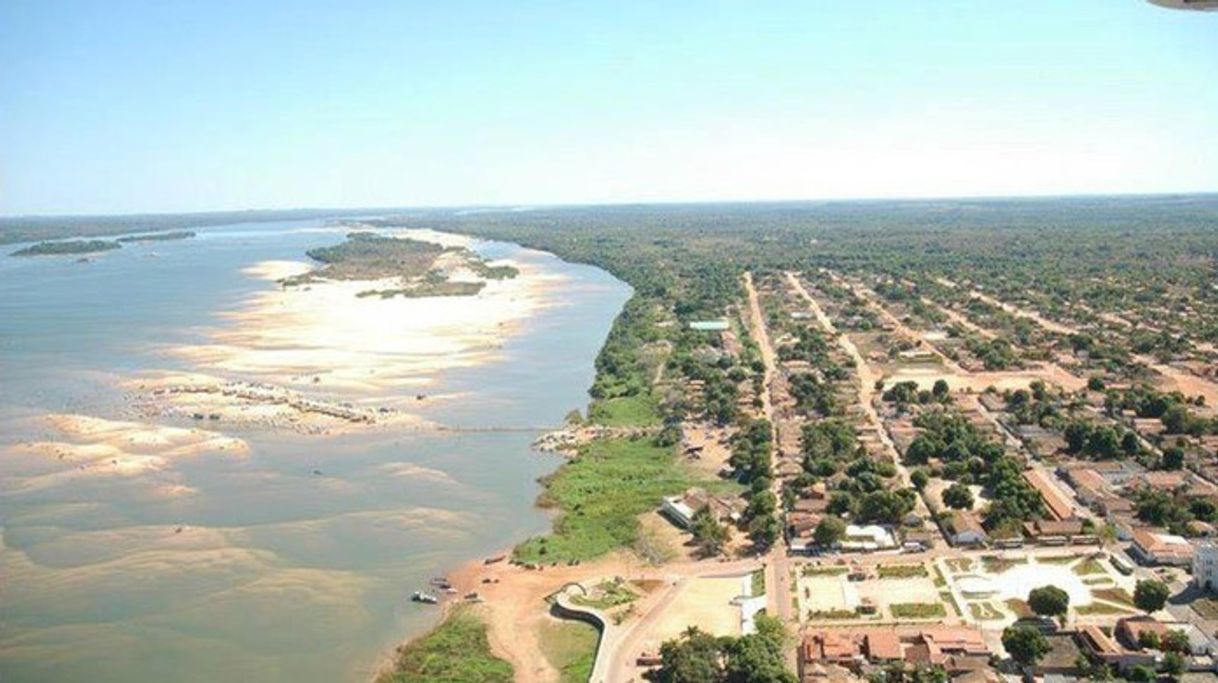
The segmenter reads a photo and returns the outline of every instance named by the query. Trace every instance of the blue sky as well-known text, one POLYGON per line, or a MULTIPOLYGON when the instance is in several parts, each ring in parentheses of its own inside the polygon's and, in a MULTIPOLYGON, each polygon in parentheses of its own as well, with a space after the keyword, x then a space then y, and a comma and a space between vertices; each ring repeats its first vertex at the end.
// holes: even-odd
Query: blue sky
POLYGON ((0 214, 171 211, 276 207, 510 204, 850 197, 1006 195, 1218 190, 1218 13, 1171 12, 1138 0, 935 0, 678 2, 440 1, 83 2, 0 0, 0 214))

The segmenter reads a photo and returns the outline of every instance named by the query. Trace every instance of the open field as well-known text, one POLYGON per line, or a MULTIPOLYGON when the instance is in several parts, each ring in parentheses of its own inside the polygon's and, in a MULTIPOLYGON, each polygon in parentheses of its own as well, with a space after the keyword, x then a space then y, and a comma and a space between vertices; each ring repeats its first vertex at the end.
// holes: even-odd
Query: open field
POLYGON ((599 635, 594 627, 583 622, 566 620, 553 620, 542 623, 539 637, 544 655, 554 669, 559 672, 559 683, 586 683, 591 673, 599 635))

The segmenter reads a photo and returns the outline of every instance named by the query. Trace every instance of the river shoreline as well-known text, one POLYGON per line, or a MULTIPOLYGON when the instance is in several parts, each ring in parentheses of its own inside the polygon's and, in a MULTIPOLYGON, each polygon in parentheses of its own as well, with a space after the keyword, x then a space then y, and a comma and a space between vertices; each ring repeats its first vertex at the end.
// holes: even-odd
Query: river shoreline
POLYGON ((51 341, 18 346, 3 378, 30 389, 29 405, 10 404, 0 415, 23 430, 2 447, 21 451, 0 461, 7 545, 0 548, 0 566, 13 570, 14 584, 2 603, 25 647, 8 649, 4 665, 20 680, 76 680, 90 670, 139 681, 156 662, 190 663, 194 681, 228 672, 251 679, 362 680, 388 644, 434 625, 407 597, 441 567, 454 567, 509 538, 523 538, 549 525, 534 505, 538 479, 556 466, 527 446, 583 399, 595 354, 629 291, 606 273, 508 243, 477 241, 491 262, 520 262, 520 277, 489 282, 482 294, 441 300, 340 297, 317 282, 282 293, 273 277, 303 269, 296 254, 347 228, 293 225, 199 232, 197 239, 157 247, 159 258, 149 258, 142 246, 86 266, 59 259, 33 265, 15 258, 7 267, 35 285, 39 306, 15 297, 0 331, 24 340, 29 328, 51 341), (443 317, 407 355, 395 339, 378 339, 387 324, 426 326, 427 306, 444 306, 443 317), (314 623, 293 637, 304 656, 280 657, 287 636, 243 628, 255 614, 263 621, 314 623), (166 625, 136 647, 108 648, 115 636, 139 629, 146 604, 157 607, 156 622, 166 625), (96 608, 118 615, 58 638, 52 624, 80 622, 79 610, 96 608), (344 349, 352 336, 333 333, 353 317, 370 322, 353 333, 357 350, 338 359, 329 349, 344 349), (156 271, 166 286, 156 293, 123 290, 156 271), (300 428, 286 413, 321 412, 328 426, 300 428), (106 310, 90 301, 122 297, 122 316, 94 322, 106 310), (70 331, 81 327, 103 343, 68 344, 70 331), (297 351, 283 346, 302 325, 322 332, 304 336, 297 351), (62 525, 32 535, 24 529, 52 516, 62 525), (73 354, 45 360, 61 339, 73 354), (383 312, 369 316, 350 312, 366 302, 383 312), (93 389, 80 391, 82 372, 88 372, 93 389), (45 475, 61 468, 73 470, 69 478, 45 475), (64 594, 90 596, 60 605, 64 594), (57 411, 65 416, 49 424, 42 418, 57 411), (183 400, 170 411, 156 402, 183 400), (71 525, 96 527, 73 535, 71 525), (113 553, 109 566, 92 563, 113 553), (263 403, 285 410, 277 418, 263 403), (151 406, 138 402, 159 391, 151 406), (349 635, 335 640, 332 627, 349 635))

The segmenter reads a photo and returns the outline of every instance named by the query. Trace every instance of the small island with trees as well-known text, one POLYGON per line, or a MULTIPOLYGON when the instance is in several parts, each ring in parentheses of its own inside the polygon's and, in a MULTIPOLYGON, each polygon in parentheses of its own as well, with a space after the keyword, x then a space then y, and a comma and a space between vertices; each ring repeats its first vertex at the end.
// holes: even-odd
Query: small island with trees
POLYGON ((358 297, 378 296, 382 298, 404 297, 467 296, 479 293, 489 280, 511 279, 518 275, 518 269, 508 265, 492 265, 469 249, 462 247, 448 247, 415 239, 392 237, 364 231, 348 233, 345 243, 308 250, 307 256, 324 265, 314 270, 279 281, 285 287, 294 287, 325 280, 339 280, 364 281, 397 279, 393 287, 360 291, 358 297))
POLYGON ((77 240, 42 242, 14 251, 10 255, 16 257, 70 255, 81 255, 104 252, 121 248, 120 244, 116 241, 96 239, 98 240, 77 240))

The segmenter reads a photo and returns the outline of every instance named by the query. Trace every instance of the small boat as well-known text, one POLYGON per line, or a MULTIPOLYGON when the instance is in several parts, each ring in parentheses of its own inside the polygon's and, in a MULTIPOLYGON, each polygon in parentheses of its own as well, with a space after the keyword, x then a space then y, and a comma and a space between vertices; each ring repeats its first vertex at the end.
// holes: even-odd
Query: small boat
POLYGON ((439 600, 438 597, 432 594, 421 591, 415 591, 411 597, 411 601, 426 604, 437 604, 439 600))
POLYGON ((451 582, 447 578, 443 577, 435 577, 430 580, 430 584, 442 588, 451 587, 451 582))
POLYGON ((487 565, 496 563, 501 562, 505 559, 505 555, 500 555, 492 557, 484 559, 484 564, 488 564, 487 565))

